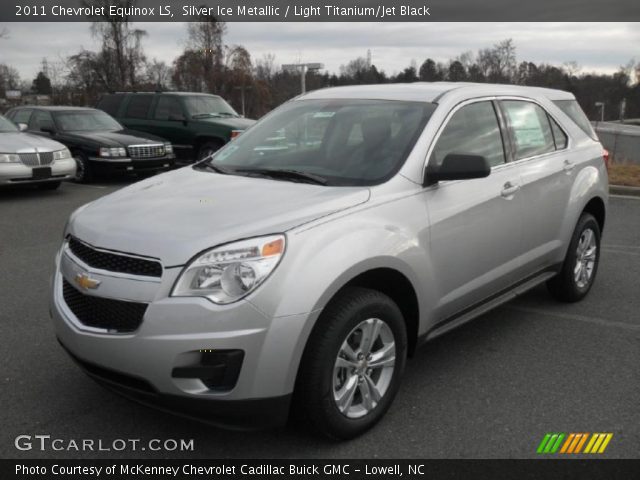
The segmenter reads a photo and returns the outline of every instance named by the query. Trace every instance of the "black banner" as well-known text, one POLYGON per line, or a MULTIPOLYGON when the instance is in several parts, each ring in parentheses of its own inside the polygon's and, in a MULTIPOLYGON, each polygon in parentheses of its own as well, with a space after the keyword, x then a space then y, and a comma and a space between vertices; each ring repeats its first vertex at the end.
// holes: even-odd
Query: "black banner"
POLYGON ((539 460, 348 460, 234 460, 0 460, 0 478, 7 479, 114 479, 218 479, 306 478, 329 479, 371 480, 378 479, 420 478, 432 480, 483 479, 499 480, 506 479, 530 480, 553 479, 585 479, 632 480, 640 475, 640 460, 597 460, 593 459, 539 460))
POLYGON ((266 22, 382 22, 386 21, 421 22, 464 21, 600 21, 640 21, 640 3, 636 0, 538 0, 534 2, 516 2, 508 0, 302 0, 138 0, 132 8, 123 8, 112 2, 93 0, 5 0, 0 3, 0 22, 80 22, 106 18, 144 22, 184 22, 195 21, 204 15, 213 16, 221 21, 266 22))

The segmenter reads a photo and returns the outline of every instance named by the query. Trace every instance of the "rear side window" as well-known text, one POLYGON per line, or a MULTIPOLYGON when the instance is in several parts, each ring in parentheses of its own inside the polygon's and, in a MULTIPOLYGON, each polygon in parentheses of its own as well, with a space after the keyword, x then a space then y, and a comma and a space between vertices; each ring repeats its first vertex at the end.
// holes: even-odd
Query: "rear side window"
POLYGON ((513 136, 515 151, 515 159, 517 160, 547 153, 555 151, 556 147, 547 114, 541 107, 531 102, 515 100, 513 101, 509 100, 501 102, 513 136))
POLYGON ((591 138, 597 141, 599 140, 587 117, 576 100, 557 100, 552 102, 565 113, 569 117, 591 138))
POLYGON ((551 125, 553 135, 555 144, 556 150, 561 150, 567 148, 568 142, 568 138, 567 136, 555 120, 549 116, 548 118, 551 125))
POLYGON ((124 95, 104 95, 100 100, 97 107, 112 116, 117 117, 120 106, 124 98, 124 95))
POLYGON ((152 95, 132 95, 127 106, 125 116, 129 118, 138 119, 146 119, 153 99, 152 95))
POLYGON ((184 114, 179 101, 176 97, 168 96, 161 96, 158 101, 154 115, 154 119, 159 120, 175 120, 184 118, 184 114))
POLYGON ((15 123, 21 123, 28 124, 32 113, 32 110, 28 109, 23 109, 25 110, 18 110, 17 112, 13 112, 10 116, 9 118, 15 123))
POLYGON ((429 162, 431 166, 439 166, 449 153, 476 155, 484 156, 492 167, 505 163, 505 156, 503 142, 497 117, 493 104, 488 101, 483 101, 464 106, 453 115, 445 127, 438 139, 429 162))

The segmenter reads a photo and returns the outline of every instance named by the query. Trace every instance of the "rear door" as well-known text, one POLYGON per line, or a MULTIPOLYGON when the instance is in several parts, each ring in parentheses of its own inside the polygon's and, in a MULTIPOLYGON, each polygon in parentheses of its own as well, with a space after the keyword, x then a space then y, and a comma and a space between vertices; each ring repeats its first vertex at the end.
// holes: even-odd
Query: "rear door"
POLYGON ((179 97, 174 95, 159 95, 149 119, 148 124, 148 132, 163 138, 171 142, 177 152, 181 152, 186 149, 191 151, 193 139, 191 131, 188 125, 186 113, 181 102, 179 97))
POLYGON ((575 166, 569 156, 569 138, 559 124, 541 105, 531 101, 520 99, 502 99, 500 105, 509 128, 514 154, 514 163, 518 168, 522 183, 522 189, 519 193, 525 206, 523 213, 523 239, 522 276, 552 266, 557 259, 562 257, 562 248, 561 233, 569 201, 570 192, 576 171, 575 166))
POLYGON ((129 129, 151 133, 148 124, 148 118, 151 110, 151 106, 154 98, 154 94, 129 94, 124 107, 124 112, 120 122, 129 129))
POLYGON ((515 281, 520 264, 523 202, 520 193, 520 177, 514 165, 508 162, 508 147, 495 103, 489 99, 463 104, 453 111, 437 138, 429 159, 429 166, 437 166, 448 153, 483 155, 492 167, 491 174, 485 178, 456 181, 445 181, 429 187, 424 192, 430 223, 430 256, 438 289, 435 296, 441 300, 435 309, 436 323, 453 321, 469 307, 478 304, 512 285, 515 281))

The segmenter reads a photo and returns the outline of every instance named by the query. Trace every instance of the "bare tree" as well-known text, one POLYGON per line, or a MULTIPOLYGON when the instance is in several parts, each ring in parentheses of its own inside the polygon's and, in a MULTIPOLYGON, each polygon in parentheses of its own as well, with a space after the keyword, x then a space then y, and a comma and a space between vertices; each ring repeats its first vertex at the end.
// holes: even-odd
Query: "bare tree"
POLYGON ((154 85, 158 89, 162 90, 167 88, 171 82, 172 70, 167 64, 154 58, 151 62, 147 63, 146 72, 148 82, 154 85))
POLYGON ((214 16, 202 16, 198 22, 192 22, 187 24, 187 49, 200 56, 203 68, 204 81, 209 91, 213 92, 220 88, 221 77, 225 54, 225 47, 223 41, 224 34, 226 33, 226 24, 217 20, 214 16))

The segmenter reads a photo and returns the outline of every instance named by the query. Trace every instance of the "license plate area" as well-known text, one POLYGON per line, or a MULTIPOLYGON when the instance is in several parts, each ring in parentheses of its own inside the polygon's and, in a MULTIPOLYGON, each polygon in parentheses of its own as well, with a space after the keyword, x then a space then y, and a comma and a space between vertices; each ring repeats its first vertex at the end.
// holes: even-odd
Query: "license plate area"
POLYGON ((51 177, 52 175, 51 168, 49 167, 39 167, 37 168, 33 168, 32 171, 32 179, 36 180, 39 179, 46 179, 51 177))

